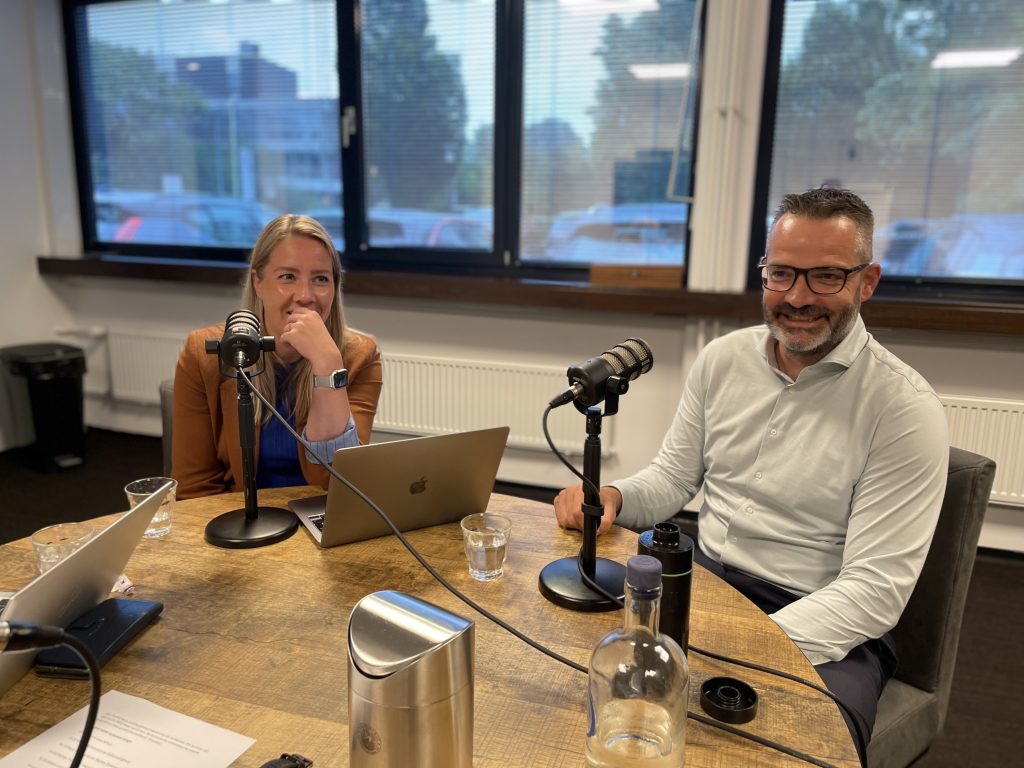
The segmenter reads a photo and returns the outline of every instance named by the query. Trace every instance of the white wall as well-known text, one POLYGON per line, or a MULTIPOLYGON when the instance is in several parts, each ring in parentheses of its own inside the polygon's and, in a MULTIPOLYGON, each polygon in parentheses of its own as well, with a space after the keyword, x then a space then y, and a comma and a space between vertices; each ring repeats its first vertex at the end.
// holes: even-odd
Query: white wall
MULTIPOLYGON (((38 254, 79 255, 80 245, 74 196, 74 178, 64 86, 58 1, 6 0, 0 34, 0 230, 4 234, 0 251, 0 346, 59 338, 57 331, 135 327, 183 336, 188 329, 220 321, 236 306, 237 290, 223 286, 201 286, 150 281, 75 278, 41 279, 34 260, 38 254)), ((652 372, 634 383, 608 427, 616 452, 602 467, 605 480, 639 469, 656 450, 675 409, 679 390, 693 356, 706 340, 729 328, 716 322, 606 313, 484 307, 353 296, 347 298, 349 322, 375 334, 385 352, 564 366, 599 353, 632 334, 650 342, 657 361, 652 372)), ((1024 339, 872 329, 879 339, 928 378, 941 394, 1021 399, 1024 376, 1024 339)), ((156 410, 89 397, 86 420, 90 425, 151 434, 160 433, 156 410)), ((501 479, 554 487, 570 482, 568 473, 550 455, 511 450, 502 465, 501 479)), ((1024 551, 1024 510, 992 508, 982 544, 1024 551)), ((90 377, 107 376, 105 349, 84 336, 76 341, 89 350, 90 377)), ((17 443, 16 430, 4 418, 5 391, 0 380, 0 449, 17 443)))

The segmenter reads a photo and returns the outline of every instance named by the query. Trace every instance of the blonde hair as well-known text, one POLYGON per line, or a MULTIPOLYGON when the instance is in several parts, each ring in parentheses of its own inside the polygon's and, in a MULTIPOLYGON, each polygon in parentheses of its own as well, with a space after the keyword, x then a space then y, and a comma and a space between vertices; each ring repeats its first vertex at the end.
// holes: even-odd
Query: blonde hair
MULTIPOLYGON (((339 256, 330 236, 321 224, 313 218, 304 215, 284 214, 270 221, 261 232, 253 248, 250 260, 250 268, 243 288, 241 301, 242 307, 255 313, 265 327, 264 308, 254 288, 253 275, 263 278, 263 272, 274 249, 288 237, 306 237, 318 241, 326 248, 331 261, 335 292, 325 325, 343 355, 351 335, 345 323, 342 300, 342 269, 339 256)), ((309 361, 302 358, 284 382, 296 395, 286 416, 294 416, 296 425, 303 424, 307 419, 310 407, 313 374, 309 361)), ((253 379, 253 386, 276 406, 277 387, 275 369, 284 364, 275 352, 266 352, 263 357, 266 373, 253 379)), ((254 406, 257 423, 268 423, 272 415, 264 410, 262 402, 256 399, 254 406)))

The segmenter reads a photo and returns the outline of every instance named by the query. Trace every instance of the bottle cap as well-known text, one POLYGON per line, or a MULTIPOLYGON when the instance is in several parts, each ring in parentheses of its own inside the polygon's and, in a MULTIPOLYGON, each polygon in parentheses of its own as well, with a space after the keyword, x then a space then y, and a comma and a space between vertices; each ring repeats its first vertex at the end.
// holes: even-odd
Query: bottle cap
POLYGON ((742 724, 750 721, 756 716, 758 696, 751 686, 740 680, 728 677, 712 677, 701 684, 700 703, 705 712, 717 720, 731 724, 742 724))
POLYGON ((626 581, 632 588, 644 591, 653 591, 661 586, 662 565, 656 558, 646 555, 637 555, 629 558, 627 562, 627 572, 626 581))

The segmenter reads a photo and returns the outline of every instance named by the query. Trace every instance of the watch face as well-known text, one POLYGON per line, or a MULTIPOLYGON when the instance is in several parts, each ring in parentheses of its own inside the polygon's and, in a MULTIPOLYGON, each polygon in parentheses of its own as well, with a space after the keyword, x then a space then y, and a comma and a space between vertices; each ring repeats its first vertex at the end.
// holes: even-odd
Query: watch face
POLYGON ((347 387, 348 383, 348 373, 347 369, 341 369, 331 373, 332 385, 334 389, 347 387))

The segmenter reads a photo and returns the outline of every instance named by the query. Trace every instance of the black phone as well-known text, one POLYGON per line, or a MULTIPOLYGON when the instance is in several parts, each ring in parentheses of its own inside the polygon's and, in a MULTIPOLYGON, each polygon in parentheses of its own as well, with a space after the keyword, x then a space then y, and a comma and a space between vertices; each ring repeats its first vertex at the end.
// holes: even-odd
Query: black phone
MULTIPOLYGON (((100 668, 129 641, 156 618, 163 609, 163 604, 155 601, 119 598, 109 598, 80 616, 66 628, 66 632, 78 638, 91 650, 100 668)), ((84 662, 75 651, 65 646, 43 650, 37 655, 35 661, 35 673, 41 676, 80 679, 88 678, 88 671, 84 662)))

